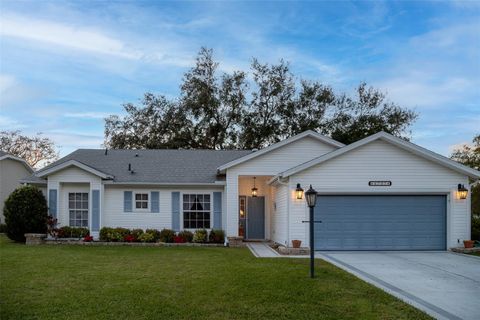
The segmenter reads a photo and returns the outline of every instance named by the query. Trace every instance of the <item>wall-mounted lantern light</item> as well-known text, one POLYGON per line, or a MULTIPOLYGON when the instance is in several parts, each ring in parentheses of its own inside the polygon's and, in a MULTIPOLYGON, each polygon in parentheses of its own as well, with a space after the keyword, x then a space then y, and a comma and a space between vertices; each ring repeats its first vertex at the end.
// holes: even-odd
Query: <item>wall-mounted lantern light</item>
POLYGON ((304 190, 301 187, 300 183, 297 183, 297 186, 295 190, 296 198, 297 199, 301 200, 302 199, 303 199, 304 190))
POLYGON ((257 197, 258 192, 258 188, 257 190, 255 182, 256 181, 256 177, 254 177, 253 179, 254 181, 252 182, 254 182, 252 190, 251 188, 251 193, 252 197, 257 197))
POLYGON ((465 188, 463 184, 458 184, 458 189, 457 193, 460 200, 461 199, 463 200, 467 198, 468 193, 468 189, 465 188))

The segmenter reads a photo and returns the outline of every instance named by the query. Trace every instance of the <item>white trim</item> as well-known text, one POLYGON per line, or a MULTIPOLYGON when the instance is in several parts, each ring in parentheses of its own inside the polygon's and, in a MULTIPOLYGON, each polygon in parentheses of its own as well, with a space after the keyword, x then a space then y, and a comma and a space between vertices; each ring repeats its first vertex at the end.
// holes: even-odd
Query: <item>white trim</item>
MULTIPOLYGON (((193 233, 197 230, 204 229, 210 232, 213 228, 214 218, 214 210, 213 205, 214 207, 213 198, 213 193, 217 191, 188 190, 184 190, 182 191, 177 191, 181 194, 179 195, 180 199, 180 226, 179 230, 182 231, 189 231, 193 233), (210 228, 184 228, 184 217, 183 196, 184 194, 191 195, 189 194, 202 195, 210 195, 210 228)), ((207 233, 207 237, 208 239, 208 235, 207 233)), ((223 215, 223 210, 222 213, 223 215)))
POLYGON ((166 183, 158 182, 117 182, 109 180, 102 183, 105 185, 130 186, 134 185, 136 186, 140 185, 141 186, 214 186, 223 187, 227 184, 226 183, 225 181, 217 181, 213 183, 192 183, 164 182, 166 183))
POLYGON ((71 166, 75 166, 81 169, 100 177, 104 179, 113 179, 113 176, 107 174, 91 167, 84 164, 76 160, 70 160, 63 163, 54 166, 36 173, 36 176, 41 177, 47 176, 53 173, 61 170, 71 166))
POLYGON ((132 200, 132 211, 135 212, 146 213, 150 213, 151 211, 151 197, 150 195, 152 191, 135 191, 131 193, 133 193, 132 200), (142 195, 146 194, 147 196, 147 201, 146 199, 147 204, 147 208, 136 208, 136 202, 138 201, 142 203, 146 201, 144 200, 136 200, 136 195, 139 194, 137 195, 142 195))
POLYGON ((12 154, 7 154, 0 157, 0 161, 5 159, 9 159, 17 161, 22 162, 29 172, 30 171, 32 174, 34 171, 34 170, 28 163, 25 159, 11 155, 12 154))
POLYGON ((445 157, 409 142, 384 132, 380 132, 370 136, 342 148, 331 152, 292 168, 281 173, 272 179, 272 183, 276 177, 281 177, 285 178, 316 165, 320 164, 355 149, 377 140, 382 140, 415 154, 426 159, 444 166, 473 178, 480 178, 480 172, 465 166, 445 157))
POLYGON ((301 139, 305 137, 311 137, 321 141, 332 146, 339 148, 344 147, 344 144, 310 130, 307 131, 274 144, 267 147, 258 151, 254 152, 242 157, 227 163, 217 168, 218 171, 222 172, 229 168, 252 159, 277 149, 281 147, 301 139))

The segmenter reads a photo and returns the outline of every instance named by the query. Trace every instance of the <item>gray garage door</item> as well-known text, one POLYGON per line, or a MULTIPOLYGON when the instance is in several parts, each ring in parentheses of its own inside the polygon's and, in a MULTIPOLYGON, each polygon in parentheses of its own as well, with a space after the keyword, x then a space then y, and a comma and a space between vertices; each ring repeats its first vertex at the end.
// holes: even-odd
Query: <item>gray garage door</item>
POLYGON ((315 242, 316 250, 446 250, 446 196, 355 196, 349 195, 339 196, 318 196, 314 219, 323 221, 315 225, 315 242))

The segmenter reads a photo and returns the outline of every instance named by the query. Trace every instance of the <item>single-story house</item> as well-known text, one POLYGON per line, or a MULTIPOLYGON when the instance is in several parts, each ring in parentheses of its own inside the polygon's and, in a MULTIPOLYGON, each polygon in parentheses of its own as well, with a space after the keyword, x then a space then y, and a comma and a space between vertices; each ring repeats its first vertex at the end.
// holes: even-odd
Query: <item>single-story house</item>
POLYGON ((17 188, 21 186, 20 179, 21 179, 33 173, 34 171, 28 163, 23 159, 3 151, 0 151, 0 223, 5 223, 5 221, 3 213, 4 203, 8 196, 17 188))
POLYGON ((23 182, 46 186, 50 213, 58 218, 60 225, 88 227, 94 237, 98 237, 100 228, 104 226, 134 228, 170 228, 178 231, 202 228, 225 230, 227 237, 242 237, 246 240, 270 240, 285 246, 291 246, 291 240, 300 240, 308 247, 308 209, 304 196, 298 200, 296 189, 300 187, 305 190, 311 185, 319 192, 315 213, 315 237, 316 250, 442 250, 461 245, 463 240, 470 238, 470 192, 463 200, 459 188, 469 189, 469 179, 480 179, 480 172, 392 135, 382 132, 348 145, 311 131, 307 131, 260 150, 116 150, 80 149, 38 171, 23 182))

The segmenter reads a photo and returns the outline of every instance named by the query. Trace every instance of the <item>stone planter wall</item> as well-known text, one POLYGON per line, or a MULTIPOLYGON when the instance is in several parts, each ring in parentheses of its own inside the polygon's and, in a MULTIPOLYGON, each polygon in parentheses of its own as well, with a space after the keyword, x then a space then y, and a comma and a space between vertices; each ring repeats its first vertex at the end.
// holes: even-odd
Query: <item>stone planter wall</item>
POLYGON ((210 243, 169 243, 159 242, 153 243, 131 242, 108 242, 100 241, 84 242, 84 241, 72 238, 64 238, 60 239, 47 239, 44 243, 51 245, 75 245, 98 246, 133 246, 146 247, 144 246, 153 247, 224 247, 224 244, 210 243))
POLYGON ((294 248, 292 247, 278 246, 277 250, 280 254, 285 255, 307 255, 310 253, 310 249, 308 247, 294 248))
POLYGON ((467 248, 461 247, 453 247, 455 248, 451 248, 450 250, 457 253, 467 253, 480 252, 480 247, 467 248))
POLYGON ((25 234, 26 241, 26 245, 37 245, 44 244, 47 236, 46 234, 28 233, 25 234))
POLYGON ((230 248, 231 247, 245 247, 246 245, 243 241, 243 237, 227 237, 228 243, 230 248))

